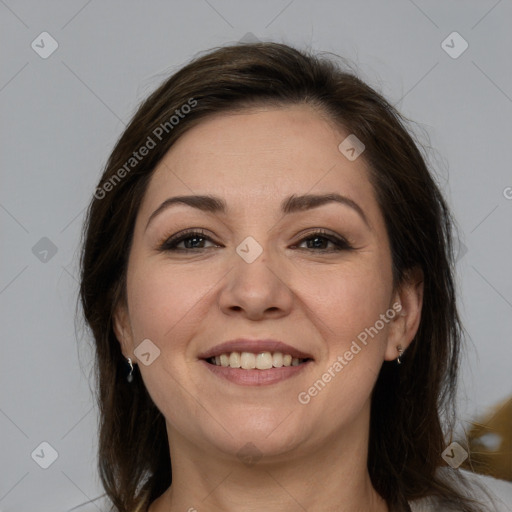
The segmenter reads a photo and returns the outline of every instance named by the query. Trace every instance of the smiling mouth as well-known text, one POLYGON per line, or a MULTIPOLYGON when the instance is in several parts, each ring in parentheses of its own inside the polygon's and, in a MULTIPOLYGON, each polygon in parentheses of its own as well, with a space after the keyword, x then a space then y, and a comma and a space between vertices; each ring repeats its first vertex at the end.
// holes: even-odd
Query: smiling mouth
POLYGON ((217 366, 249 370, 268 370, 273 368, 277 368, 293 366, 297 366, 313 360, 309 358, 304 359, 298 358, 293 358, 290 354, 286 354, 281 352, 261 352, 257 353, 245 352, 229 352, 205 359, 207 363, 217 366))

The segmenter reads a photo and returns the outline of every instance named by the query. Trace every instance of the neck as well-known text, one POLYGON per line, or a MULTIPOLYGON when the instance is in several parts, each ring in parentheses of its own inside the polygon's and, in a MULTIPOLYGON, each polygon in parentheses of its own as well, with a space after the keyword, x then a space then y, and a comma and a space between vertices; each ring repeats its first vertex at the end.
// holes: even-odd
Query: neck
POLYGON ((334 432, 329 439, 324 439, 321 445, 302 450, 297 449, 280 457, 271 458, 265 457, 251 464, 245 464, 236 457, 221 456, 198 447, 168 425, 168 437, 170 441, 173 479, 171 487, 151 505, 149 512, 169 512, 188 511, 229 512, 243 510, 247 512, 266 510, 306 510, 310 512, 388 512, 387 504, 378 494, 372 486, 367 468, 368 418, 364 417, 342 433, 334 432))

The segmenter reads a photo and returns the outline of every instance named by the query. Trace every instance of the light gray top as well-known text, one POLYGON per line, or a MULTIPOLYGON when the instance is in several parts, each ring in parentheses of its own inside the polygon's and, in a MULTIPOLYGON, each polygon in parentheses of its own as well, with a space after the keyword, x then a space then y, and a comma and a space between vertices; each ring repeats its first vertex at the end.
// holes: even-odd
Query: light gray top
MULTIPOLYGON (((439 468, 446 478, 450 479, 454 471, 460 471, 467 479, 474 491, 471 496, 481 501, 485 508, 485 512, 512 512, 512 482, 496 479, 462 470, 454 470, 450 468, 439 468)), ((457 507, 455 508, 444 505, 437 500, 430 498, 410 502, 412 512, 457 512, 461 510, 457 507)))

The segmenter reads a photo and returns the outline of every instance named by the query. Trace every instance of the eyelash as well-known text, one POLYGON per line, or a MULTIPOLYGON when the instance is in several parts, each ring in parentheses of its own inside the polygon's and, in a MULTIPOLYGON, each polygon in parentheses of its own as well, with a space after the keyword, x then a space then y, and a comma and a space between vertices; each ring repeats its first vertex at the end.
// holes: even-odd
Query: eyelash
MULTIPOLYGON (((209 248, 178 249, 177 245, 182 242, 194 238, 200 238, 215 243, 202 229, 190 229, 167 238, 157 247, 161 251, 166 251, 188 253, 206 250, 209 248)), ((328 253, 353 250, 354 248, 347 240, 322 229, 319 229, 310 233, 293 246, 294 247, 305 241, 311 240, 317 238, 323 238, 334 244, 337 247, 333 249, 301 249, 315 252, 328 253)))

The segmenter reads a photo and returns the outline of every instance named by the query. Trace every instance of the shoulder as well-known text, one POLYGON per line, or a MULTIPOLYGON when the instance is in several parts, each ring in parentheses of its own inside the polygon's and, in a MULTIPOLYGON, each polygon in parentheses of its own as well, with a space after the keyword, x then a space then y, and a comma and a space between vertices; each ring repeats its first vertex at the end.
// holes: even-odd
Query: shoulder
MULTIPOLYGON (((440 472, 445 479, 455 481, 457 487, 466 495, 470 492, 472 497, 480 501, 487 511, 494 512, 512 512, 512 482, 497 479, 463 470, 456 470, 461 473, 462 481, 459 482, 455 479, 451 469, 445 468, 440 468, 440 472)), ((432 498, 419 499, 410 503, 411 512, 428 512, 433 511, 438 512, 451 511, 455 512, 459 510, 452 507, 446 507, 436 499, 432 498)))
POLYGON ((468 479, 472 478, 476 482, 480 484, 486 494, 490 494, 496 505, 497 512, 512 512, 512 482, 497 479, 487 476, 471 474, 472 475, 468 479))

